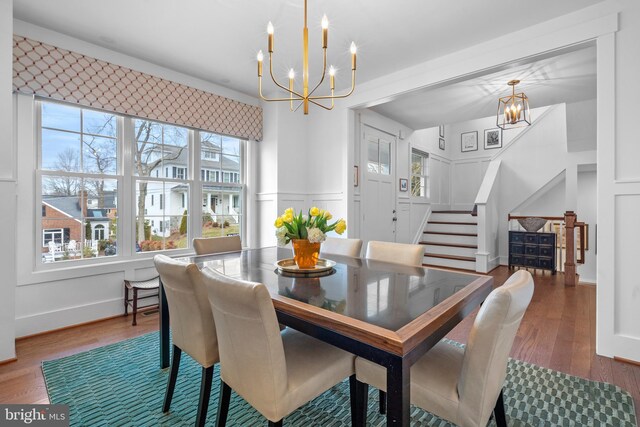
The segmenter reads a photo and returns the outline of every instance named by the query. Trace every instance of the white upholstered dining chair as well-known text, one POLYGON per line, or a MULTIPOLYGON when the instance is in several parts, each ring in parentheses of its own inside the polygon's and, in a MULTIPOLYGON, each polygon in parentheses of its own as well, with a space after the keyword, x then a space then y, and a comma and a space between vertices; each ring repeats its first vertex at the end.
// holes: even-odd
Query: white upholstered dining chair
MULTIPOLYGON (((514 274, 500 287, 491 292, 478 312, 468 338, 466 348, 442 341, 437 344, 412 366, 410 376, 411 403, 461 427, 485 427, 493 411, 498 427, 506 426, 502 389, 506 374, 509 353, 521 321, 533 295, 534 285, 531 274, 521 269, 514 274)), ((386 390, 386 369, 362 358, 356 358, 356 373, 358 381, 373 385, 381 390, 386 390)), ((363 390, 365 404, 357 410, 366 411, 366 387, 357 386, 363 390)))
MULTIPOLYGON (((275 310, 267 288, 262 284, 233 279, 206 268, 201 271, 190 271, 193 280, 207 290, 216 325, 220 354, 221 386, 216 426, 225 426, 232 389, 266 418, 271 426, 281 426, 284 417, 327 390, 349 377, 352 391, 355 387, 354 364, 354 355, 289 328, 281 333, 279 329, 275 310)), ((355 416, 355 393, 352 393, 352 417, 355 416)))
POLYGON ((240 251, 242 250, 241 240, 239 236, 222 236, 224 237, 201 238, 193 238, 193 246, 197 255, 211 254, 218 253, 240 251))
POLYGON ((333 255, 353 257, 360 257, 361 250, 363 242, 359 239, 335 238, 327 237, 321 246, 321 254, 328 255, 333 255))
POLYGON ((421 245, 407 244, 391 242, 373 241, 369 241, 367 246, 366 257, 368 259, 415 266, 422 266, 424 255, 424 247, 421 245))
POLYGON ((173 342, 173 352, 169 377, 163 407, 163 412, 169 411, 176 383, 182 351, 186 353, 202 366, 201 386, 196 421, 196 426, 204 426, 207 415, 214 364, 219 361, 218 344, 213 316, 205 288, 194 284, 189 273, 198 270, 197 265, 179 262, 163 255, 155 255, 154 260, 155 266, 161 278, 166 296, 170 315, 170 324, 173 342))

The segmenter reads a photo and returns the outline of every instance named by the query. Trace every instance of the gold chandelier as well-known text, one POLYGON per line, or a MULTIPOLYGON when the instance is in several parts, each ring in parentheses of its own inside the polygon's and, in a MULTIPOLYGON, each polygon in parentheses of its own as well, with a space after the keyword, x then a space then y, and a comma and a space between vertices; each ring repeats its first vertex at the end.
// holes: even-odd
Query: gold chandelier
POLYGON ((515 86, 520 83, 520 80, 510 80, 507 84, 512 87, 512 93, 511 95, 499 98, 499 102, 497 116, 497 126, 503 129, 509 129, 531 125, 528 97, 523 93, 515 94, 515 86))
POLYGON ((352 82, 350 92, 340 95, 334 95, 336 69, 331 65, 329 69, 329 77, 330 95, 313 95, 323 82, 326 74, 327 66, 328 21, 326 15, 322 17, 322 36, 323 64, 322 75, 319 82, 313 89, 309 90, 308 38, 307 15, 307 0, 304 0, 303 54, 302 94, 295 89, 295 71, 291 68, 288 75, 289 81, 288 88, 279 83, 274 76, 273 72, 274 32, 273 24, 269 22, 267 27, 268 37, 269 71, 275 85, 287 92, 290 97, 280 98, 266 98, 262 93, 263 54, 261 49, 257 55, 260 98, 266 101, 288 101, 290 105, 290 110, 294 112, 294 101, 301 101, 297 108, 301 105, 306 116, 309 110, 309 102, 328 110, 333 109, 335 99, 347 97, 352 94, 355 88, 356 60, 356 46, 353 41, 350 46, 351 58, 352 82), (332 105, 326 106, 318 101, 330 100, 332 105))

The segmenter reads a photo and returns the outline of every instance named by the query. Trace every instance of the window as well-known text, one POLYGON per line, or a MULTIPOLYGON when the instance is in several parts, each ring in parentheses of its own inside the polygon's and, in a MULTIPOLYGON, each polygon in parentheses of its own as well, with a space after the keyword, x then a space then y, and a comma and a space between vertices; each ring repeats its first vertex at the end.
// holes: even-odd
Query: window
POLYGON ((98 241, 100 240, 104 240, 105 238, 105 229, 104 225, 100 224, 99 224, 94 227, 94 239, 98 241))
POLYGON ((367 169, 369 173, 375 173, 385 175, 391 175, 391 143, 382 139, 370 137, 367 146, 368 156, 367 169))
POLYGON ((412 148, 411 161, 411 195, 415 197, 420 197, 429 198, 429 185, 428 177, 429 173, 428 166, 428 154, 412 148))
POLYGON ((63 229, 44 229, 43 232, 43 242, 42 246, 44 247, 48 246, 49 242, 52 242, 58 244, 63 244, 63 233, 64 235, 63 229))
POLYGON ((191 130, 181 127, 147 120, 133 119, 137 149, 133 152, 134 178, 136 193, 136 236, 142 252, 184 248, 188 247, 187 227, 181 227, 184 207, 188 205, 188 196, 191 184, 188 179, 188 170, 190 155, 189 137, 191 130), (164 170, 164 178, 152 178, 157 169, 164 170), (152 196, 158 196, 158 205, 154 206, 150 204, 152 196), (149 225, 153 220, 160 224, 157 229, 149 225), (151 205, 145 214, 147 204, 151 205))
POLYGON ((119 142, 117 136, 118 118, 113 114, 51 102, 41 102, 37 104, 41 125, 38 136, 38 155, 37 179, 42 207, 38 219, 43 237, 42 262, 54 262, 106 256, 94 243, 95 236, 92 232, 89 219, 101 216, 110 208, 114 213, 104 221, 108 224, 101 233, 102 239, 111 239, 115 244, 116 234, 109 235, 110 225, 117 222, 117 210, 115 204, 117 197, 120 177, 119 172, 119 142), (64 252, 72 241, 71 247, 77 244, 87 249, 71 256, 48 254, 50 241, 64 252))
POLYGON ((104 257, 106 246, 112 256, 128 256, 141 252, 187 248, 191 239, 186 233, 193 230, 190 221, 203 224, 202 233, 206 236, 237 234, 242 233, 244 186, 243 178, 244 140, 172 125, 47 101, 36 101, 40 127, 38 131, 37 198, 42 205, 35 211, 38 232, 37 245, 42 241, 42 249, 38 256, 42 263, 104 257), (203 199, 202 212, 189 212, 189 197, 194 194, 203 199), (123 214, 117 210, 119 197, 134 201, 132 209, 123 214), (125 230, 123 248, 113 255, 119 230, 125 230), (55 257, 49 253, 50 242, 55 246, 55 257), (201 152, 200 158, 191 154, 194 149, 201 152), (126 187, 122 184, 130 179, 133 185, 126 187), (190 171, 200 169, 199 175, 190 171), (127 230, 135 230, 133 236, 127 230))
POLYGON ((201 169, 203 202, 202 237, 211 237, 235 234, 242 235, 243 214, 242 210, 244 189, 242 161, 244 146, 244 141, 234 138, 206 132, 199 132, 201 151, 201 169))

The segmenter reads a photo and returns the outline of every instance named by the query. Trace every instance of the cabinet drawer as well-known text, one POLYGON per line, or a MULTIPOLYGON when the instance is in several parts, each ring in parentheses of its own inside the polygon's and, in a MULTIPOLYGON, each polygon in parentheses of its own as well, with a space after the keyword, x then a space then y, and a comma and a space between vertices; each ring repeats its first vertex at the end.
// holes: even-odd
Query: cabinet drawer
POLYGON ((510 235, 510 242, 523 243, 524 241, 524 233, 519 232, 515 232, 511 231, 509 235, 510 235))
POLYGON ((538 256, 539 254, 539 247, 536 245, 525 245, 525 255, 529 255, 538 256))
POLYGON ((554 248, 551 246, 539 246, 539 254, 540 256, 549 257, 553 257, 554 252, 554 248))
POLYGON ((554 245, 555 238, 555 234, 540 234, 539 237, 539 244, 544 245, 554 245))
POLYGON ((510 246, 510 253, 513 254, 523 254, 525 253, 525 249, 524 245, 511 243, 510 246))
POLYGON ((528 233, 526 234, 525 235, 525 240, 524 238, 525 243, 533 244, 537 244, 539 243, 538 238, 539 237, 537 233, 528 233))
POLYGON ((537 268, 538 266, 538 258, 536 257, 525 257, 525 266, 537 268))
POLYGON ((512 254, 511 253, 510 260, 510 265, 525 265, 524 262, 524 258, 522 255, 512 254))
POLYGON ((538 259, 538 263, 540 268, 552 270, 554 269, 553 260, 550 258, 545 258, 541 257, 539 258, 538 259))

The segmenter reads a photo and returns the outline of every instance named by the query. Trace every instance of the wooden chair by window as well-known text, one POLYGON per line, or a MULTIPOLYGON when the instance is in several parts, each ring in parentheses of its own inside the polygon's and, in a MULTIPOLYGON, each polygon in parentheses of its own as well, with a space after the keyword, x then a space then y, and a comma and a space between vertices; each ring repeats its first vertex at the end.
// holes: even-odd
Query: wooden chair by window
MULTIPOLYGON (((506 374, 509 353, 521 321, 533 295, 534 283, 530 273, 522 269, 511 276, 505 284, 490 293, 476 317, 465 348, 443 342, 437 344, 412 366, 410 387, 411 403, 461 427, 485 427, 493 411, 498 427, 506 426, 502 389, 506 374)), ((356 358, 356 373, 358 381, 373 385, 381 390, 386 390, 386 369, 362 358, 356 358)), ((357 410, 366 411, 367 387, 358 384, 357 388, 362 391, 365 404, 357 410)))
POLYGON ((205 288, 194 283, 191 278, 193 271, 199 270, 195 264, 188 264, 176 261, 164 255, 155 255, 154 260, 155 265, 161 277, 168 304, 173 342, 173 353, 170 372, 163 407, 163 412, 169 411, 177 378, 182 350, 202 366, 202 373, 196 421, 196 426, 204 426, 206 421, 214 364, 219 361, 218 343, 215 325, 205 288))
POLYGON ((239 236, 223 236, 225 237, 202 238, 193 238, 193 246, 196 254, 200 255, 218 253, 240 251, 242 250, 241 240, 239 236))
POLYGON ((363 242, 359 239, 333 238, 327 237, 321 246, 321 254, 354 257, 360 257, 361 250, 363 242))
POLYGON ((136 281, 128 280, 124 280, 124 290, 125 294, 124 303, 125 311, 124 315, 127 316, 129 306, 131 306, 133 315, 132 325, 137 326, 137 314, 141 309, 152 308, 157 308, 159 304, 153 304, 142 307, 139 307, 138 302, 139 300, 158 297, 159 285, 159 277, 158 276, 145 280, 136 281))
MULTIPOLYGON (((189 272, 199 277, 201 287, 206 288, 217 327, 220 354, 221 384, 217 421, 217 426, 225 426, 232 389, 269 420, 269 426, 281 426, 284 417, 348 377, 355 388, 355 377, 353 373, 354 355, 289 328, 281 333, 278 328, 276 313, 266 285, 232 279, 206 268, 201 271, 189 272)), ((354 398, 356 393, 352 393, 352 409, 356 408, 354 398)), ((352 410, 352 422, 355 416, 356 412, 352 410)))

